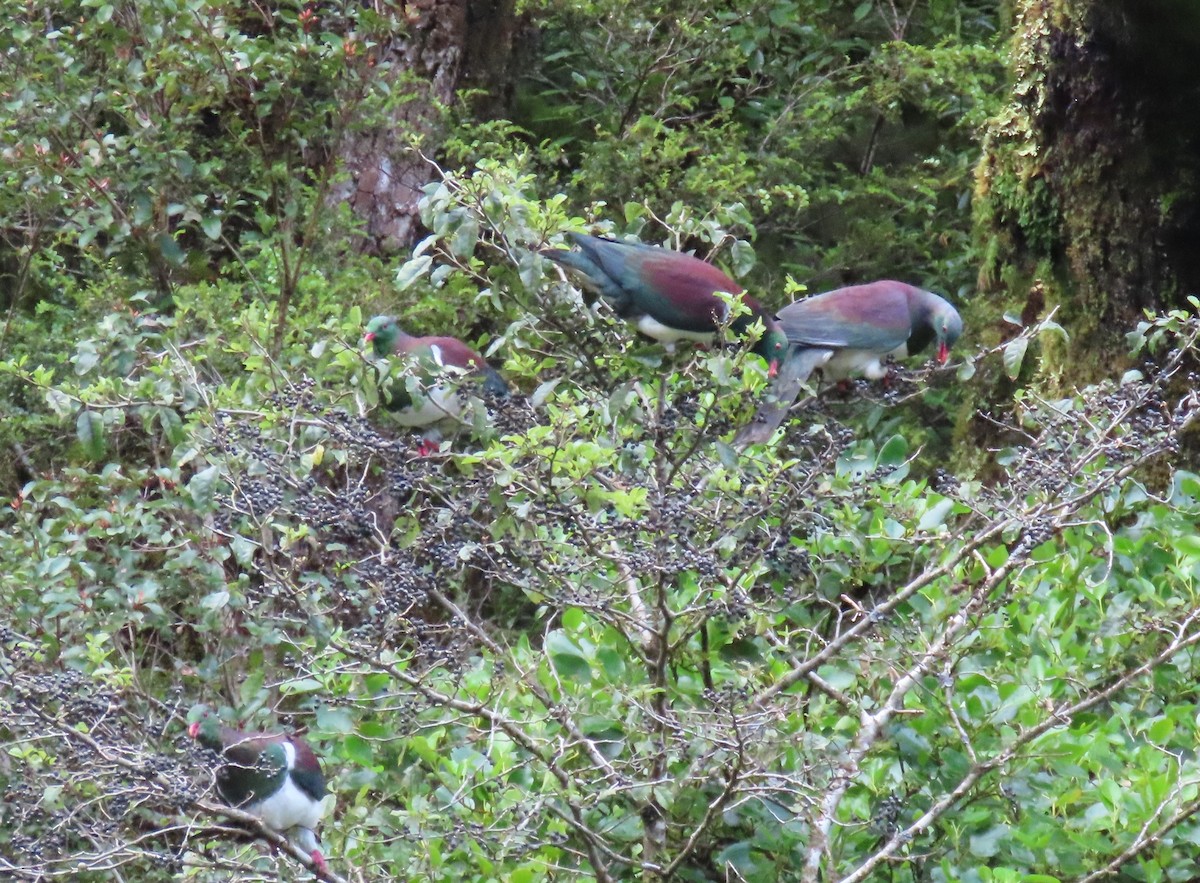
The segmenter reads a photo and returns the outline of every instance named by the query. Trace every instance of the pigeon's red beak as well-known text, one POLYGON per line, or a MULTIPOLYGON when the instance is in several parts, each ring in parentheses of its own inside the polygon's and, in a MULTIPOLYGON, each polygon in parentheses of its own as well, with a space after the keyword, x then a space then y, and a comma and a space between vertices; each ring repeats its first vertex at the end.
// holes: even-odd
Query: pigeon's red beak
POLYGON ((194 739, 197 737, 200 729, 200 723, 197 721, 190 724, 187 731, 189 736, 194 739))
POLYGON ((779 369, 779 362, 775 360, 769 361, 768 374, 768 378, 774 378, 777 376, 779 369))
POLYGON ((374 332, 367 332, 364 336, 364 342, 372 342, 375 336, 374 332))
POLYGON ((937 355, 937 361, 939 365, 943 365, 948 361, 949 355, 949 348, 946 343, 943 341, 939 343, 937 355))

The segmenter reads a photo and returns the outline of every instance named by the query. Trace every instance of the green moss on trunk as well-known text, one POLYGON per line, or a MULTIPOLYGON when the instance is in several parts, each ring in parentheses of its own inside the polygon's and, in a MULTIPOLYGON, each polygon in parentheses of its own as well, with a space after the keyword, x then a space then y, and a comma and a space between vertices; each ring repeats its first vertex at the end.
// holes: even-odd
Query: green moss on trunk
MULTIPOLYGON (((1172 28, 1186 32, 1174 42, 1192 39, 1183 25, 1192 8, 1163 0, 1132 12, 1106 0, 1023 0, 1019 2, 1010 63, 1014 101, 990 122, 976 178, 976 230, 983 256, 979 279, 981 289, 1009 294, 997 300, 1009 309, 1019 309, 1032 277, 1046 282, 1046 307, 1061 306, 1059 316, 1074 338, 1067 353, 1075 377, 1089 366, 1088 351, 1111 352, 1115 341, 1136 322, 1143 310, 1171 306, 1200 281, 1200 273, 1192 272, 1196 225, 1195 148, 1200 125, 1170 123, 1182 94, 1195 94, 1196 74, 1170 63, 1172 28), (1161 48, 1169 67, 1157 70, 1141 59, 1149 40, 1161 48)), ((1112 368, 1108 357, 1092 366, 1104 373, 1112 368)))

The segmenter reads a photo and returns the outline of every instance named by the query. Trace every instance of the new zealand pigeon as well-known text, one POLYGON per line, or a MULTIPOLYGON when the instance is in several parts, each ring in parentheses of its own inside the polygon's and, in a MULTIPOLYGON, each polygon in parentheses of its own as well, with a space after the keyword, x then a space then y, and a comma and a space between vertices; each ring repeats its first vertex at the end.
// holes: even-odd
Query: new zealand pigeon
POLYGON ((778 320, 790 343, 796 347, 803 380, 815 369, 821 368, 827 380, 839 380, 858 375, 877 380, 888 374, 883 362, 889 357, 902 358, 915 354, 936 340, 938 364, 947 362, 950 347, 957 341, 963 330, 962 320, 955 308, 939 295, 897 281, 885 280, 867 284, 841 288, 798 301, 778 311, 778 320))
POLYGON ((434 427, 437 423, 457 421, 462 417, 466 404, 453 377, 480 379, 484 391, 503 396, 510 392, 502 376, 487 363, 481 355, 456 338, 444 336, 415 337, 402 331, 394 318, 389 316, 377 316, 368 323, 364 339, 372 344, 374 355, 378 358, 400 357, 407 362, 416 385, 395 384, 386 398, 386 406, 400 425, 415 427, 434 427))
POLYGON ((214 713, 206 709, 202 716, 188 727, 188 734, 203 746, 219 753, 227 761, 217 770, 216 781, 219 796, 228 804, 257 816, 270 828, 285 834, 310 855, 315 865, 323 872, 327 872, 327 864, 320 850, 315 831, 324 810, 323 801, 327 792, 320 764, 309 746, 300 738, 282 734, 246 733, 222 725, 214 713))
POLYGON ((802 385, 818 367, 826 379, 836 381, 859 375, 875 380, 886 376, 885 359, 907 357, 936 342, 936 358, 939 364, 947 362, 950 348, 962 334, 963 323, 956 309, 939 295, 896 281, 886 280, 834 290, 798 301, 778 311, 778 321, 793 347, 753 421, 741 429, 735 439, 735 445, 766 442, 784 418, 802 385))
POLYGON ((787 351, 787 341, 775 317, 753 298, 743 293, 743 288, 720 269, 696 257, 657 246, 624 242, 576 233, 569 234, 581 251, 546 249, 540 254, 581 274, 586 285, 604 297, 619 316, 634 321, 641 332, 671 347, 681 338, 709 342, 728 315, 728 305, 713 293, 718 291, 738 295, 751 312, 736 317, 730 325, 734 332, 743 334, 760 319, 764 330, 753 349, 767 361, 770 376, 774 376, 787 351))

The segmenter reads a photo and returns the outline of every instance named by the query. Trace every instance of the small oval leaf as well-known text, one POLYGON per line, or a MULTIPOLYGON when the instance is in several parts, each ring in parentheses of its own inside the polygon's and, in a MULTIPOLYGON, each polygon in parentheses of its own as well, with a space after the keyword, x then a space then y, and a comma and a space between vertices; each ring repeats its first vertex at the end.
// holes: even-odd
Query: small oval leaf
POLYGON ((573 679, 590 680, 590 664, 580 648, 561 630, 555 630, 548 635, 545 646, 555 669, 561 677, 573 679))
POLYGON ((1028 345, 1028 338, 1020 337, 1010 342, 1003 350, 1003 362, 1008 377, 1012 380, 1016 380, 1019 376, 1028 345))
POLYGON ((186 253, 169 233, 164 232, 156 235, 155 241, 164 259, 170 264, 174 266, 181 266, 186 260, 186 253))
POLYGON ((87 456, 94 460, 98 460, 104 456, 106 449, 103 421, 98 413, 88 410, 83 410, 78 416, 76 426, 77 436, 87 456))
POLYGON ((188 484, 188 490, 196 507, 200 509, 206 509, 210 507, 213 501, 215 492, 215 485, 219 470, 215 464, 194 475, 188 484))
POLYGON ((405 290, 415 283, 419 278, 427 274, 433 262, 429 255, 420 255, 408 261, 396 271, 396 285, 399 291, 405 290))

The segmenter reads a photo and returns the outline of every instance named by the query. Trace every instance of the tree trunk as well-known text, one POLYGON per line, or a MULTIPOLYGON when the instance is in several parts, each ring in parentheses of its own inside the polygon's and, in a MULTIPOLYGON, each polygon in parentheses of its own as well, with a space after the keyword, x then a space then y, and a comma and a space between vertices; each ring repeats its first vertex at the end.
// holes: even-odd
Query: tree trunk
POLYGON ((1017 23, 1012 54, 1013 103, 990 124, 977 177, 976 219, 986 248, 979 287, 1040 291, 1034 280, 1044 283, 1047 297, 1064 305, 1062 316, 1084 346, 1129 329, 1145 309, 1176 305, 1183 295, 1200 290, 1200 129, 1200 82, 1195 61, 1200 55, 1200 4, 1187 0, 1016 0, 1017 23))
POLYGON ((452 103, 458 89, 467 84, 488 89, 488 94, 503 102, 509 93, 511 49, 515 23, 515 0, 413 0, 403 6, 409 25, 407 33, 391 39, 376 50, 379 64, 389 65, 380 74, 392 89, 404 90, 412 98, 396 104, 384 126, 350 131, 339 150, 350 178, 332 190, 331 201, 336 204, 347 200, 364 225, 365 236, 358 244, 363 251, 379 253, 395 252, 412 246, 419 229, 418 203, 423 186, 436 176, 427 158, 435 156, 442 139, 441 108, 452 103))

